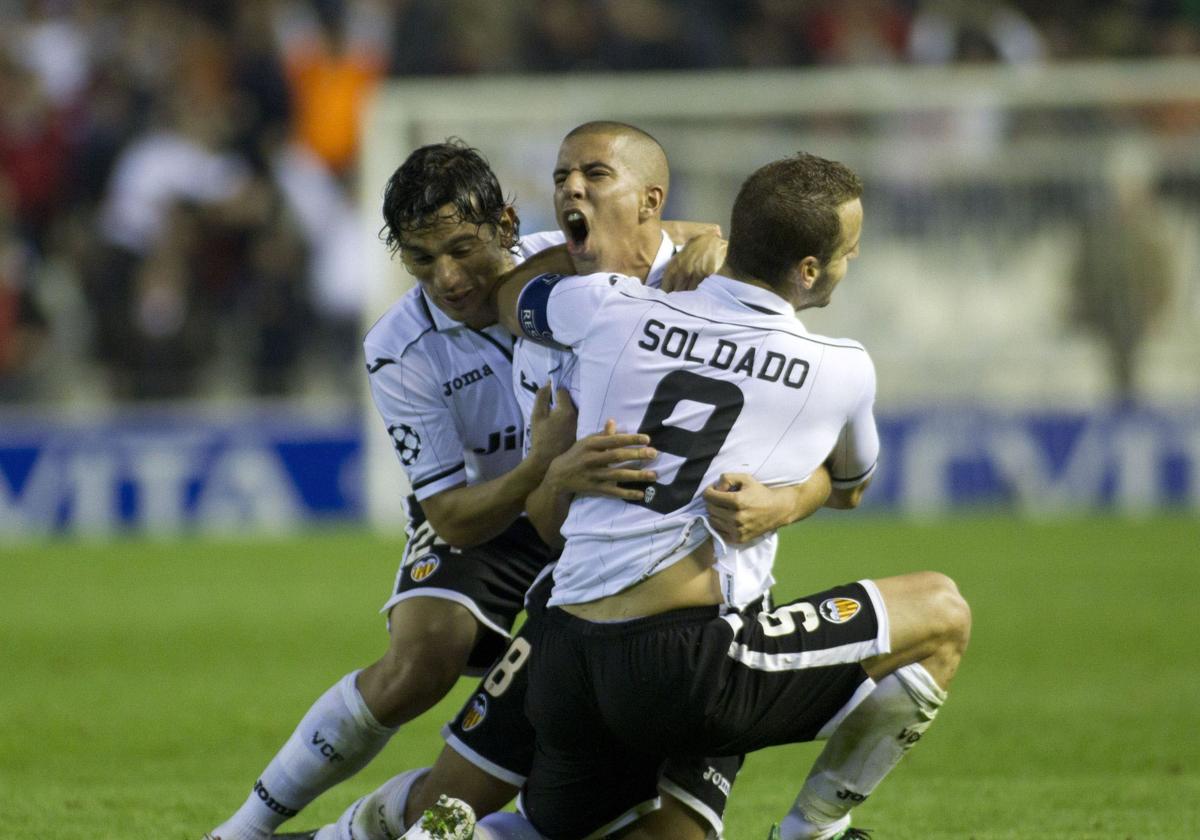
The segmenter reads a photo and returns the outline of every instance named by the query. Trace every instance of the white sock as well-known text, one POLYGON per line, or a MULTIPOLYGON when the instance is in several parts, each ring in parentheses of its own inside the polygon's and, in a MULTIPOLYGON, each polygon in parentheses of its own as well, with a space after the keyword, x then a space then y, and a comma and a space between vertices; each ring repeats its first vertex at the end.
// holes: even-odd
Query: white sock
POLYGON ((373 759, 398 729, 380 725, 367 707, 355 685, 357 670, 342 678, 319 698, 302 719, 292 735, 264 770, 247 800, 229 820, 210 833, 222 840, 265 840, 280 825, 325 791, 359 771, 373 759))
POLYGON ((485 817, 476 824, 475 833, 476 840, 545 840, 522 814, 508 812, 496 812, 485 817))
POLYGON ((418 768, 395 776, 371 793, 352 804, 335 823, 320 828, 313 840, 390 840, 403 834, 407 827, 404 823, 405 807, 413 784, 427 773, 430 768, 418 768))
POLYGON ((922 665, 914 663, 903 667, 880 680, 877 686, 832 733, 791 809, 780 825, 783 840, 812 840, 832 836, 849 825, 848 814, 851 808, 865 800, 929 727, 947 695, 922 665))

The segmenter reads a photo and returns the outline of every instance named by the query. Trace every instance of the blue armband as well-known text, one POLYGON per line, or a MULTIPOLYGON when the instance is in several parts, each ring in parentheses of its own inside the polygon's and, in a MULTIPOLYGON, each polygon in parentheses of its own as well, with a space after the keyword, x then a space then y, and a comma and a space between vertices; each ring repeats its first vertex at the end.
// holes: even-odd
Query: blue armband
POLYGON ((561 274, 548 273, 537 276, 526 285, 518 297, 517 309, 520 326, 524 334, 532 340, 542 343, 549 343, 554 341, 553 333, 550 327, 547 312, 548 299, 553 288, 565 276, 561 274))

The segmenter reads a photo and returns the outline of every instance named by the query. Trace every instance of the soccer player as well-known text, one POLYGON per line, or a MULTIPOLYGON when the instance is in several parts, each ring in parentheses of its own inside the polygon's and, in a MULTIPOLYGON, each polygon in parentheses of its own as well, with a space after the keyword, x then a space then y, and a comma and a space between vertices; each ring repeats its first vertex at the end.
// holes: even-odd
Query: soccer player
MULTIPOLYGON (((660 220, 669 180, 666 158, 658 142, 641 130, 621 123, 595 122, 577 127, 563 139, 555 175, 556 214, 571 240, 568 246, 582 265, 610 267, 658 285, 676 251, 660 220)), ((444 791, 466 800, 483 814, 501 808, 516 793, 532 761, 533 733, 523 715, 525 677, 521 667, 528 652, 528 634, 525 629, 445 732, 448 743, 432 769, 404 772, 346 810, 337 823, 314 832, 318 840, 371 840, 400 833, 444 791)), ((725 797, 740 762, 736 759, 709 762, 692 759, 669 764, 662 781, 664 808, 641 820, 649 836, 698 837, 720 833, 725 797)), ((740 492, 712 490, 713 500, 729 518, 729 529, 751 539, 748 522, 781 524, 807 515, 826 499, 829 478, 823 472, 805 486, 751 494, 749 485, 740 492)), ((574 455, 555 490, 623 493, 614 480, 628 475, 608 469, 610 463, 638 457, 647 440, 640 435, 593 435, 572 447, 574 455)), ((531 343, 520 343, 514 359, 514 390, 533 412, 532 383, 550 379, 563 388, 575 388, 573 356, 531 343)), ((552 242, 539 233, 522 241, 527 247, 552 242)), ((530 614, 535 616, 543 600, 531 592, 530 614)), ((711 258, 691 252, 693 267, 711 258)), ((654 478, 652 473, 631 472, 633 478, 654 478)), ((760 598, 769 580, 750 595, 760 598)), ((641 811, 617 819, 636 819, 641 811)))
POLYGON ((553 593, 529 658, 527 707, 534 711, 538 750, 523 793, 523 809, 539 832, 550 838, 582 838, 653 795, 663 756, 741 754, 775 744, 829 738, 781 827, 784 840, 865 836, 850 827, 850 808, 865 799, 930 725, 942 704, 969 638, 970 611, 951 579, 932 572, 848 583, 751 617, 728 607, 742 570, 705 517, 703 490, 725 472, 746 472, 768 485, 795 483, 829 460, 837 504, 855 506, 872 474, 879 446, 873 418, 874 368, 861 344, 808 334, 794 317, 797 310, 827 304, 857 251, 862 224, 861 181, 843 165, 802 154, 763 166, 744 183, 735 201, 726 264, 696 290, 669 296, 613 273, 571 277, 545 273, 520 286, 538 267, 536 259, 499 288, 501 321, 531 339, 570 346, 579 358, 579 428, 598 428, 611 417, 619 428, 647 433, 662 456, 650 463, 658 478, 631 485, 642 492, 637 502, 587 495, 573 499, 563 531, 567 545, 555 569, 553 593))
POLYGON ((399 252, 418 285, 398 301, 369 332, 364 343, 371 393, 414 491, 408 500, 408 538, 392 594, 382 609, 388 615, 389 650, 371 666, 347 674, 319 698, 259 778, 245 804, 210 835, 221 840, 262 840, 322 792, 366 766, 403 724, 438 702, 465 670, 485 670, 503 650, 527 588, 553 555, 522 515, 526 496, 539 484, 550 460, 574 440, 574 410, 565 402, 552 409, 545 389, 532 416, 530 452, 522 459, 522 417, 511 388, 512 338, 496 324, 495 305, 488 295, 496 277, 519 261, 519 221, 486 161, 461 143, 444 143, 419 148, 395 171, 386 188, 383 207, 389 248, 399 252))
POLYGON ((425 146, 412 154, 390 179, 383 203, 388 245, 399 252, 418 283, 371 329, 365 344, 372 394, 415 492, 409 500, 409 535, 392 596, 385 605, 390 641, 387 653, 371 666, 346 675, 317 700, 259 778, 243 806, 208 836, 225 840, 262 840, 321 793, 364 767, 402 725, 437 702, 463 671, 485 669, 503 649, 527 587, 553 555, 520 513, 551 458, 574 439, 574 409, 566 399, 551 409, 546 391, 532 414, 530 456, 522 461, 523 422, 511 386, 511 336, 495 325, 495 304, 487 295, 496 278, 528 254, 555 241, 542 235, 518 239, 519 223, 486 161, 460 143, 425 146))

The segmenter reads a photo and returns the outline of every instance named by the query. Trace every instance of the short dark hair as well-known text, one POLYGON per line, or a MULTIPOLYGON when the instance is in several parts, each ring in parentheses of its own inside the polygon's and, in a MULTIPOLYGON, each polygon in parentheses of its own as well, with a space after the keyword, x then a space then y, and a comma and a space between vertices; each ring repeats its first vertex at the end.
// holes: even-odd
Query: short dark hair
POLYGON ((781 284, 792 267, 807 256, 816 257, 823 266, 828 262, 839 243, 841 226, 838 210, 845 203, 861 197, 864 186, 858 176, 843 164, 805 153, 768 163, 754 172, 743 184, 734 202, 731 219, 727 261, 735 270, 775 286, 781 284))
MULTIPOLYGON (((425 145, 413 151, 388 180, 384 191, 383 208, 384 225, 379 233, 393 254, 402 246, 402 236, 428 227, 439 220, 438 212, 447 205, 453 207, 455 221, 499 227, 505 209, 511 203, 505 199, 496 175, 482 154, 459 139, 452 137, 441 143, 425 145)), ((518 229, 515 225, 512 234, 514 245, 518 234, 518 229)))

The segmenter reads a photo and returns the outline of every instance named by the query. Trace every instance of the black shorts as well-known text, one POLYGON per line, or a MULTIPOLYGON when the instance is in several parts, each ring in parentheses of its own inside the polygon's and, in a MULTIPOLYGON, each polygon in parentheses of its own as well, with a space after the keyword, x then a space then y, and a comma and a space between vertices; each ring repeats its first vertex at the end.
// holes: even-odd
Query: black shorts
POLYGON ((530 655, 527 707, 537 713, 537 748, 522 800, 523 809, 540 833, 553 840, 589 837, 623 813, 654 796, 664 756, 736 756, 773 745, 824 738, 874 687, 859 662, 890 650, 886 612, 874 583, 866 581, 833 588, 755 616, 735 612, 721 616, 717 607, 691 608, 621 623, 590 623, 553 607, 546 612, 538 642, 530 655))
POLYGON ((555 552, 543 542, 526 518, 519 518, 503 533, 482 545, 462 549, 449 546, 434 533, 419 506, 409 498, 409 536, 390 597, 380 611, 386 614, 399 602, 414 597, 436 597, 456 602, 468 609, 484 629, 468 659, 469 673, 479 674, 492 665, 508 643, 514 622, 523 608, 525 594, 537 576, 553 559, 555 552))
MULTIPOLYGON (((525 706, 530 671, 525 667, 538 640, 553 582, 550 574, 545 574, 531 589, 527 598, 527 619, 505 653, 481 681, 476 691, 442 732, 448 745, 466 759, 490 775, 517 787, 524 785, 534 763, 535 731, 527 716, 525 706)), ((718 837, 723 833, 723 816, 731 787, 742 764, 742 756, 715 757, 683 757, 660 763, 656 790, 603 824, 608 831, 615 830, 656 807, 658 791, 666 792, 685 804, 705 819, 718 837)), ((756 614, 761 604, 756 604, 745 611, 747 615, 756 614)), ((769 604, 769 596, 764 596, 762 603, 769 604)))

